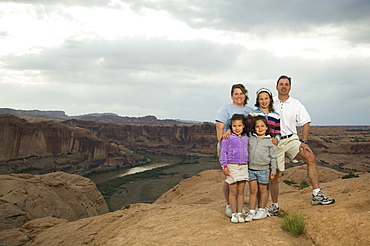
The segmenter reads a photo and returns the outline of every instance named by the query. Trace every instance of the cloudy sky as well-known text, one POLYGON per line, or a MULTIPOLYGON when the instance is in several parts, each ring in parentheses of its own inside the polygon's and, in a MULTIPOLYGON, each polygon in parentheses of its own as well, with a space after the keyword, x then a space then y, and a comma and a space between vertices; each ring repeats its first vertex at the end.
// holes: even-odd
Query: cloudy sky
POLYGON ((137 117, 154 114, 158 119, 178 119, 214 122, 216 112, 222 105, 231 103, 230 90, 233 83, 242 83, 248 88, 250 97, 249 107, 255 104, 255 91, 262 87, 270 88, 276 95, 275 82, 282 73, 292 77, 292 96, 300 100, 310 112, 313 125, 370 125, 370 0, 309 1, 305 0, 258 1, 246 0, 198 0, 92 0, 88 1, 62 0, 0 1, 0 108, 52 110, 63 110, 70 116, 91 113, 115 113, 119 115, 137 117))

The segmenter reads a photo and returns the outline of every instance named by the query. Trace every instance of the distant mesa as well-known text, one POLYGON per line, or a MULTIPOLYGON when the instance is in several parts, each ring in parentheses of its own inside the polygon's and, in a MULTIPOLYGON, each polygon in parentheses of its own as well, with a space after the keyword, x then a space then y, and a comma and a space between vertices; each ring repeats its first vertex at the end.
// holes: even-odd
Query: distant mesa
POLYGON ((15 115, 21 117, 21 116, 40 117, 48 117, 52 118, 65 119, 63 120, 69 119, 69 116, 66 115, 64 111, 51 111, 31 110, 19 110, 8 108, 0 108, 0 114, 8 114, 15 115))
POLYGON ((68 116, 64 111, 59 110, 53 111, 31 110, 20 110, 8 108, 0 108, 0 114, 9 114, 14 115, 20 117, 28 117, 51 118, 66 120, 77 119, 82 120, 103 122, 112 123, 122 124, 143 125, 173 125, 194 124, 198 124, 202 122, 176 119, 157 119, 156 116, 150 115, 142 117, 136 117, 120 116, 114 113, 92 113, 81 115, 72 116, 68 116))

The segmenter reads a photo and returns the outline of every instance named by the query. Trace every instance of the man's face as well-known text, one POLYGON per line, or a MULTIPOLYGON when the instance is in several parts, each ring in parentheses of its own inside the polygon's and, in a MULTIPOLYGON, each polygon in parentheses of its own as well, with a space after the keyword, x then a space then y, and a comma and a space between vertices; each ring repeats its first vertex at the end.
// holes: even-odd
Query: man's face
POLYGON ((282 78, 284 79, 280 79, 276 87, 276 91, 277 90, 279 95, 282 96, 289 95, 290 89, 291 91, 291 86, 288 79, 282 78))

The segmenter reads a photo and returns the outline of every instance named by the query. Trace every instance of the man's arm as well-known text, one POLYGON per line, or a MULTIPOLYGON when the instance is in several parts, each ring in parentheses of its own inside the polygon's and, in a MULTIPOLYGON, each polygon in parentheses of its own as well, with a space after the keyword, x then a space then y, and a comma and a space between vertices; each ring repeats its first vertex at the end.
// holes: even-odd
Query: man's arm
POLYGON ((310 131, 310 122, 309 122, 303 125, 303 138, 301 140, 302 142, 300 146, 300 149, 306 150, 313 154, 313 152, 310 148, 307 143, 308 143, 308 138, 310 131))
POLYGON ((308 139, 310 132, 310 122, 309 122, 303 125, 303 138, 300 140, 304 141, 308 141, 308 139))

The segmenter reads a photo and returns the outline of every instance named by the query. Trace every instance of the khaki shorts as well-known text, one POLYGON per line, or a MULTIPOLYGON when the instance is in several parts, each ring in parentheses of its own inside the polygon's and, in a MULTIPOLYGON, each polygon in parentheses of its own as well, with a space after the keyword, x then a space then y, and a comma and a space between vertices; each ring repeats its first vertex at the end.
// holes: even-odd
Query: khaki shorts
POLYGON ((229 176, 226 176, 225 182, 229 184, 232 184, 239 181, 249 181, 248 165, 246 164, 228 164, 228 169, 230 173, 229 176))
POLYGON ((290 138, 282 139, 280 140, 278 145, 277 146, 277 154, 278 170, 280 171, 284 171, 285 169, 285 158, 287 157, 291 160, 292 160, 296 157, 299 152, 299 148, 301 144, 298 135, 294 134, 290 138))

